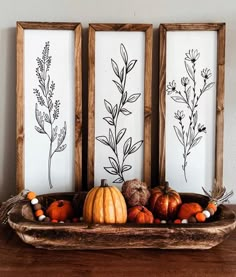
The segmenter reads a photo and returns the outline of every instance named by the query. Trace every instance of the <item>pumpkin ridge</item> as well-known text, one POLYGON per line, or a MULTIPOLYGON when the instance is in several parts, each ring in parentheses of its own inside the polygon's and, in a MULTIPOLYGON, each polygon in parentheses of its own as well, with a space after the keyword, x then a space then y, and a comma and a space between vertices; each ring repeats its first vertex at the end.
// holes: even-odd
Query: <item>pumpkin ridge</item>
POLYGON ((128 220, 131 221, 136 221, 138 215, 141 211, 141 206, 139 205, 135 206, 134 206, 128 209, 128 220))
POLYGON ((146 219, 145 214, 141 209, 140 211, 136 216, 135 221, 137 219, 140 223, 144 223, 145 221, 145 217, 146 219))
POLYGON ((93 200, 94 196, 98 188, 96 186, 95 188, 89 191, 86 197, 85 204, 84 202, 84 207, 86 207, 86 208, 83 213, 84 219, 85 221, 92 222, 92 216, 93 200))
POLYGON ((115 211, 116 219, 116 223, 120 223, 124 221, 123 220, 124 215, 122 201, 120 195, 121 194, 119 190, 114 186, 113 185, 111 192, 112 190, 113 197, 113 201, 115 201, 114 204, 116 208, 115 211))
POLYGON ((103 203, 104 187, 101 187, 101 185, 94 196, 93 201, 93 207, 92 211, 93 215, 93 222, 105 223, 104 222, 104 218, 103 203), (99 214, 99 220, 97 220, 97 211, 100 210, 101 212, 99 214), (94 206, 98 207, 95 210, 94 206), (101 200, 102 198, 102 202, 101 200))
POLYGON ((136 222, 136 219, 140 218, 139 217, 140 212, 141 214, 141 209, 138 208, 139 212, 137 212, 134 218, 136 222))
POLYGON ((173 192, 172 197, 174 197, 176 202, 181 203, 180 199, 178 195, 177 196, 175 192, 174 194, 173 192))
POLYGON ((92 192, 92 190, 90 190, 87 194, 85 200, 83 207, 84 207, 83 210, 83 217, 86 222, 87 219, 88 210, 87 206, 88 200, 90 196, 90 195, 92 192), (86 210, 85 208, 86 206, 86 210))
MULTIPOLYGON (((112 195, 111 188, 109 185, 106 189, 106 192, 109 193, 109 197, 111 200, 111 202, 108 207, 105 207, 108 208, 108 220, 110 224, 111 221, 111 217, 112 215, 113 218, 112 223, 115 223, 116 221, 116 214, 115 210, 114 203, 112 195), (114 214, 111 215, 111 214, 110 209, 112 209, 112 213, 114 214)), ((104 213, 105 217, 105 223, 107 223, 106 212, 106 210, 104 206, 105 214, 104 213)), ((104 199, 104 205, 106 205, 107 201, 107 200, 104 199)))
MULTIPOLYGON (((115 206, 115 198, 113 192, 116 191, 111 188, 113 187, 109 187, 111 194, 114 208, 115 206)), ((114 209, 115 213, 115 222, 116 224, 118 219, 116 209, 114 209)))
POLYGON ((106 209, 105 204, 105 198, 106 190, 106 186, 104 186, 104 188, 101 184, 100 188, 103 187, 103 191, 102 200, 102 210, 101 208, 102 211, 104 220, 103 220, 105 223, 105 207, 106 209))
POLYGON ((112 220, 112 216, 113 218, 114 216, 114 212, 113 210, 113 215, 111 210, 113 206, 113 202, 112 200, 110 191, 109 187, 104 187, 103 202, 104 219, 105 224, 106 223, 110 222, 113 223, 112 221, 114 221, 114 218, 112 220))
POLYGON ((115 191, 116 190, 120 200, 122 211, 122 222, 125 221, 126 223, 127 219, 127 207, 124 196, 123 195, 117 187, 115 187, 115 191), (125 216, 125 220, 123 219, 125 216))
POLYGON ((98 192, 100 187, 97 187, 93 194, 92 193, 91 201, 90 199, 89 203, 93 203, 88 207, 91 207, 91 209, 89 209, 90 221, 91 222, 93 222, 93 217, 94 203, 95 201, 94 200, 98 192))

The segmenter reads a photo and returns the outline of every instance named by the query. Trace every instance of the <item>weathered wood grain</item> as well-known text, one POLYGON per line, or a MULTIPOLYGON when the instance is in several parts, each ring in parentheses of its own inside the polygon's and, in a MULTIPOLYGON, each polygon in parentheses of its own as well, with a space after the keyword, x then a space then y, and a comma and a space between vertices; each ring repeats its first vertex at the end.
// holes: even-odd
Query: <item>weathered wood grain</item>
POLYGON ((143 172, 144 180, 149 186, 151 183, 151 118, 152 112, 151 97, 152 75, 152 48, 153 30, 151 24, 97 24, 89 24, 89 38, 88 61, 89 65, 88 88, 88 151, 87 174, 87 187, 89 191, 94 185, 94 155, 95 133, 95 64, 95 31, 140 31, 145 32, 145 62, 144 85, 144 151, 143 172))
POLYGON ((16 68, 17 72, 16 87, 16 162, 16 179, 17 181, 16 188, 18 192, 22 191, 24 188, 24 155, 23 157, 24 149, 24 90, 23 77, 24 79, 23 72, 23 52, 24 30, 20 23, 17 23, 17 38, 16 61, 16 68))
POLYGON ((166 102, 166 97, 165 99, 166 91, 166 29, 164 25, 160 25, 159 32, 160 50, 159 55, 159 110, 159 182, 160 184, 165 182, 165 149, 166 148, 165 143, 165 124, 166 102))
POLYGON ((33 29, 38 30, 42 29, 49 30, 74 30, 79 26, 77 25, 81 23, 73 22, 39 22, 23 21, 19 21, 16 23, 22 27, 20 28, 27 29, 33 29))
POLYGON ((216 93, 217 91, 216 98, 216 136, 215 159, 216 157, 215 166, 215 176, 216 182, 218 186, 223 186, 223 148, 224 126, 224 104, 225 72, 225 24, 220 24, 218 30, 218 38, 217 61, 217 88, 216 93))
POLYGON ((224 23, 166 23, 164 24, 160 24, 168 31, 218 31, 226 24, 224 23))
POLYGON ((87 189, 90 190, 94 185, 94 156, 95 134, 95 29, 90 24, 89 29, 89 35, 88 42, 89 46, 88 51, 88 139, 87 172, 87 189))
POLYGON ((81 191, 82 189, 82 28, 81 24, 77 24, 74 29, 75 39, 74 55, 75 67, 75 153, 74 151, 75 159, 75 167, 74 171, 75 177, 75 191, 81 191))
MULTIPOLYGON (((236 226, 235 215, 233 211, 222 205, 218 209, 217 213, 210 221, 205 223, 185 224, 135 224, 131 223, 121 224, 88 224, 83 222, 77 223, 46 223, 35 221, 30 202, 25 200, 17 204, 11 212, 9 216, 9 224, 23 241, 38 248, 57 249, 107 249, 130 248, 149 248, 172 249, 208 249, 217 245, 226 239, 236 226)), ((80 209, 82 209, 82 204, 86 194, 84 193, 75 194, 59 194, 39 196, 40 203, 43 205, 55 199, 78 199, 80 209)), ((208 199, 204 196, 197 194, 181 194, 182 202, 192 202, 194 201, 206 206, 208 199)), ((82 214, 82 210, 80 210, 79 214, 82 214)))
MULTIPOLYGON (((173 276, 177 277, 190 276, 202 276, 213 277, 220 276, 235 277, 236 267, 236 228, 225 241, 213 248, 204 251, 188 249, 184 250, 142 249, 111 249, 95 251, 87 250, 80 251, 76 250, 66 251, 61 250, 55 251, 49 251, 45 249, 36 249, 30 245, 23 243, 20 238, 16 235, 14 230, 7 225, 0 225, 0 276, 87 276, 102 277, 107 276, 111 277, 118 276, 142 277, 147 275, 151 277, 162 276, 173 276)), ((236 205, 227 205, 227 207, 236 211, 236 205)))
POLYGON ((153 29, 151 25, 150 25, 146 27, 145 31, 146 35, 145 42, 145 60, 144 93, 144 152, 143 167, 144 181, 148 184, 146 185, 151 186, 151 133, 152 111, 152 55, 153 33, 153 29))

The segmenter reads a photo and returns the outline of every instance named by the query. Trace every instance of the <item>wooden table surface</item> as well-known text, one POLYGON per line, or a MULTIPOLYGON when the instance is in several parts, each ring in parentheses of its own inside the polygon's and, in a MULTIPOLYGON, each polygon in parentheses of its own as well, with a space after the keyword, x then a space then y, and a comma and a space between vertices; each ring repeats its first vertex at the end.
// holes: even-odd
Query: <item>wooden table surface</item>
MULTIPOLYGON (((37 249, 27 244, 23 243, 20 239, 8 225, 0 225, 0 277, 11 276, 40 276, 44 277, 51 276, 103 276, 107 277, 114 276, 143 276, 147 277, 154 276, 182 276, 191 277, 198 276, 202 277, 207 276, 236 276, 236 231, 235 229, 224 242, 217 246, 209 250, 171 250, 149 249, 133 249, 111 250, 83 251, 66 251, 37 249)), ((230 208, 236 211, 236 205, 231 205, 230 208)))

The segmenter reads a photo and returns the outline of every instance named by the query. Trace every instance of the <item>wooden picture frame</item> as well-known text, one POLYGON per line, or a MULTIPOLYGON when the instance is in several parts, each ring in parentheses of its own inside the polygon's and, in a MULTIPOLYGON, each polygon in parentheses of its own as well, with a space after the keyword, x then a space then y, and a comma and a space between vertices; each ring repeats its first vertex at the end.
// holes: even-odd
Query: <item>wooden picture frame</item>
POLYGON ((168 179, 174 188, 179 191, 202 192, 202 187, 211 191, 213 186, 223 187, 223 138, 224 104, 224 79, 225 57, 225 23, 197 23, 195 24, 160 24, 160 70, 159 103, 159 182, 162 183, 168 179), (184 184, 187 178, 180 180, 173 165, 171 159, 176 160, 177 153, 182 154, 182 175, 186 174, 185 169, 192 162, 192 170, 196 170, 192 174, 188 185, 184 184), (212 136, 212 143, 205 144, 204 152, 200 159, 194 152, 203 142, 203 135, 207 135, 212 136), (178 123, 173 124, 168 114, 174 102, 175 108, 175 114, 172 109, 172 117, 178 123), (205 109, 205 112, 199 112, 201 104, 208 105, 212 108, 205 109), (211 68, 207 68, 205 63, 208 60, 210 65, 214 64, 215 71, 211 68), (200 69, 196 63, 202 59, 202 63, 205 67, 200 69), (171 155, 167 153, 172 147, 176 148, 171 155), (204 97, 213 97, 211 101, 204 100, 204 97), (196 155, 194 160, 190 160, 190 155, 196 155), (201 78, 201 87, 200 86, 197 78, 201 78), (177 62, 181 55, 182 63, 177 62), (188 108, 189 112, 185 109, 188 103, 190 104, 188 108), (185 125, 184 120, 188 120, 188 125, 185 125), (194 105, 197 105, 196 109, 191 110, 194 105), (174 47, 180 49, 175 52, 174 47), (191 89, 187 90, 191 83, 191 89), (180 88, 184 90, 186 92, 181 92, 180 88), (183 70, 185 71, 185 75, 182 74, 183 70), (196 92, 194 97, 193 89, 196 92), (209 123, 205 126, 205 121, 209 123), (177 144, 174 144, 174 138, 177 144), (194 46, 198 45, 199 49, 194 46), (199 91, 198 84, 201 89, 199 91), (216 96, 208 96, 214 94, 216 96), (196 146, 194 150, 192 146, 196 146))
POLYGON ((50 192, 65 191, 82 191, 82 83, 81 60, 81 36, 82 28, 80 23, 57 23, 35 22, 19 22, 17 24, 17 76, 16 99, 17 118, 16 139, 17 155, 16 184, 18 193, 23 189, 33 190, 38 194, 50 192))
MULTIPOLYGON (((151 90, 152 68, 152 24, 89 24, 89 72, 88 119, 88 157, 87 172, 88 190, 96 185, 100 185, 99 178, 104 178, 108 179, 109 183, 113 183, 119 187, 125 179, 118 174, 124 169, 127 175, 130 168, 129 163, 122 167, 115 161, 116 155, 111 155, 120 150, 112 150, 110 156, 106 160, 102 158, 103 152, 110 148, 113 141, 119 141, 123 138, 126 149, 123 148, 123 157, 130 151, 136 152, 135 147, 139 148, 141 143, 139 139, 132 139, 127 130, 124 126, 120 128, 116 135, 112 134, 114 126, 112 122, 118 113, 116 108, 123 108, 114 102, 108 100, 112 93, 107 96, 102 95, 103 91, 110 90, 116 93, 123 93, 124 74, 134 69, 134 64, 140 73, 139 67, 142 61, 142 74, 139 76, 143 83, 142 89, 133 87, 128 97, 132 103, 138 105, 139 101, 143 100, 139 113, 142 122, 139 127, 143 129, 142 133, 143 139, 143 146, 142 159, 137 157, 136 162, 141 165, 139 170, 132 174, 126 178, 138 178, 143 179, 149 186, 151 182, 151 90), (140 64, 136 62, 134 50, 140 51, 140 64), (96 127, 100 126, 100 121, 106 124, 100 127, 101 132, 96 132, 96 127), (99 164, 99 173, 96 175, 97 164, 99 164), (99 118, 96 125, 96 116, 100 112, 99 118), (96 105, 96 99, 100 99, 100 103, 96 105), (100 152, 96 157, 96 152, 95 148, 100 152), (104 90, 100 89, 104 84, 104 90), (102 109, 105 113, 100 113, 102 109), (100 145, 96 148, 96 143, 100 145), (129 98, 132 94, 133 99, 129 98), (96 158, 101 159, 97 162, 96 158), (113 111, 116 115, 114 117, 113 111)), ((134 109, 131 111, 124 109, 121 115, 134 113, 134 109)), ((136 125, 131 123, 127 122, 127 126, 136 125)), ((131 79, 128 80, 133 84, 131 79)))

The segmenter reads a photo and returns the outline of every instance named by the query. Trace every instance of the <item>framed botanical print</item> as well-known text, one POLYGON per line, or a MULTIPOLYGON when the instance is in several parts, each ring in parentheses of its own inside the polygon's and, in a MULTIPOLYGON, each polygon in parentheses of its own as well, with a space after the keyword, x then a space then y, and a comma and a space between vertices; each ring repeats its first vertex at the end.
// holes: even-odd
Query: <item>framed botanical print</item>
POLYGON ((82 186, 82 166, 81 161, 82 135, 81 131, 82 117, 81 54, 81 24, 77 23, 54 23, 32 22, 17 22, 17 130, 16 134, 17 146, 17 190, 20 191, 25 188, 34 191, 38 194, 51 192, 74 191, 80 190, 82 186))
POLYGON ((222 187, 223 167, 223 124, 224 102, 224 76, 225 54, 225 23, 218 23, 202 24, 198 23, 196 24, 160 24, 160 80, 159 113, 160 117, 159 142, 159 166, 160 182, 167 180, 171 183, 174 188, 180 191, 202 192, 202 187, 208 190, 212 189, 212 185, 216 183, 222 187))
POLYGON ((148 24, 89 24, 89 74, 88 129, 88 184, 89 188, 100 184, 100 180, 105 178, 111 183, 120 188, 122 184, 125 180, 137 178, 143 180, 150 185, 151 179, 151 98, 152 52, 152 25, 148 24))

